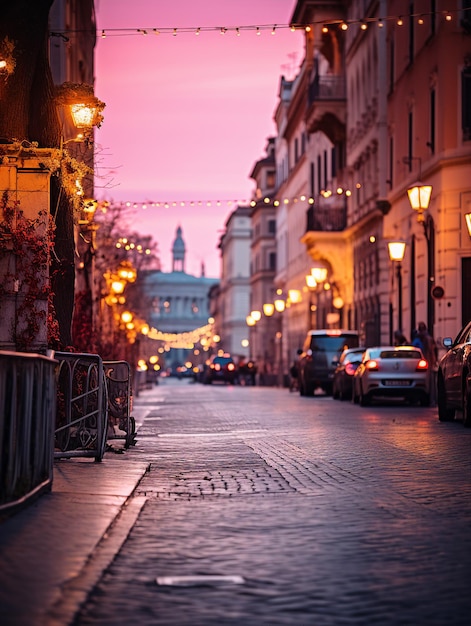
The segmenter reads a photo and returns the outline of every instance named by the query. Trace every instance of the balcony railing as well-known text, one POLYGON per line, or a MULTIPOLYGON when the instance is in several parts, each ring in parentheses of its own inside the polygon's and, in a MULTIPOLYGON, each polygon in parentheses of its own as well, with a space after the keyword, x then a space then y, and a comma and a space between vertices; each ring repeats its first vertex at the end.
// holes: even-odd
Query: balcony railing
POLYGON ((55 371, 56 361, 43 355, 9 352, 0 352, 0 514, 10 512, 41 493, 51 489, 52 481, 54 424, 56 400, 55 371))
POLYGON ((343 100, 346 98, 346 86, 345 77, 341 76, 322 76, 316 75, 309 87, 309 105, 312 105, 314 101, 343 100))
POLYGON ((329 232, 338 232, 343 231, 346 227, 346 220, 347 214, 345 205, 323 206, 318 206, 314 205, 309 207, 306 212, 307 221, 306 226, 306 232, 312 231, 329 232))

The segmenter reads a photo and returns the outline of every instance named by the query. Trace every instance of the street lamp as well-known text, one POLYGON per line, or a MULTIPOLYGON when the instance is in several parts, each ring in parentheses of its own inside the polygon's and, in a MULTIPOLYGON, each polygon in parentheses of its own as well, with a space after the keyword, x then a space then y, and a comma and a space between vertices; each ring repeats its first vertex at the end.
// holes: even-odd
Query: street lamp
MULTIPOLYGON (((396 265, 397 288, 398 296, 398 330, 402 331, 402 262, 404 258, 406 244, 402 241, 393 241, 388 243, 388 248, 390 260, 396 265)), ((392 312, 391 310, 390 321, 390 343, 392 343, 392 312)))
POLYGON ((429 207, 432 190, 432 186, 419 181, 411 186, 407 191, 411 208, 417 212, 417 222, 422 224, 426 241, 427 251, 427 283, 426 290, 427 312, 427 325, 429 332, 433 332, 434 320, 434 301, 432 295, 432 289, 434 281, 434 275, 435 263, 434 259, 435 237, 434 221, 430 213, 425 214, 429 207))
POLYGON ((410 204, 413 210, 417 211, 417 221, 422 224, 425 221, 424 212, 428 209, 431 197, 432 189, 432 185, 427 185, 419 181, 413 184, 407 191, 410 204))

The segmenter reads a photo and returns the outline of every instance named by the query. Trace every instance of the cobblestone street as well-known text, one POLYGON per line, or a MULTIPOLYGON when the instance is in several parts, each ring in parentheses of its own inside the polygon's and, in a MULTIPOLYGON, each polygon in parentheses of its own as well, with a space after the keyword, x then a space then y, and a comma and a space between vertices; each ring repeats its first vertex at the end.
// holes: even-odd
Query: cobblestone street
POLYGON ((136 447, 126 453, 135 461, 151 463, 134 496, 146 501, 125 543, 76 618, 75 625, 211 625, 306 624, 335 626, 344 624, 419 625, 468 625, 471 611, 471 432, 458 423, 439 424, 435 409, 393 405, 362 407, 324 397, 304 398, 280 389, 215 385, 209 387, 171 380, 141 394, 135 404, 142 418, 136 447))

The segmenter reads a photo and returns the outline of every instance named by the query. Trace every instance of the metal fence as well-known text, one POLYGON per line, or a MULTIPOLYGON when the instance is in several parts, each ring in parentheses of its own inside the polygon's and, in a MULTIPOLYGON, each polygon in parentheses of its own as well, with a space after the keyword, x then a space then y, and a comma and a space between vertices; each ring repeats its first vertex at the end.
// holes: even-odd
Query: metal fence
POLYGON ((108 439, 124 439, 126 448, 135 443, 135 419, 131 416, 132 406, 131 371, 129 363, 125 361, 103 361, 105 376, 107 397, 108 417, 108 439))
POLYGON ((56 375, 57 381, 57 406, 54 445, 54 458, 93 457, 97 461, 101 461, 105 451, 108 422, 108 410, 106 384, 102 358, 93 354, 83 354, 56 352, 54 357, 58 362, 56 375))
POLYGON ((54 423, 56 399, 55 374, 56 361, 43 355, 0 351, 0 513, 7 512, 25 503, 38 494, 51 489, 52 483, 54 423))

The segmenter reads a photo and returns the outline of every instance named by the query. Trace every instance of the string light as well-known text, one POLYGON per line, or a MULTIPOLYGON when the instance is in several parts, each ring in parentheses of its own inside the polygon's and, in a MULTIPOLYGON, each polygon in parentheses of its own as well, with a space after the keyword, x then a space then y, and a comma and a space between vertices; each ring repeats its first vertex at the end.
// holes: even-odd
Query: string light
MULTIPOLYGON (((181 33, 188 33, 199 34, 205 32, 218 32, 222 34, 232 31, 239 37, 242 30, 255 31, 257 35, 261 35, 262 31, 268 30, 273 34, 280 29, 288 29, 293 32, 303 30, 309 33, 314 25, 320 25, 323 33, 327 33, 330 27, 337 26, 346 31, 350 25, 359 25, 362 30, 366 30, 367 23, 377 23, 379 27, 383 27, 387 22, 394 21, 399 27, 404 24, 404 15, 375 18, 348 20, 320 20, 307 23, 287 24, 243 25, 231 27, 220 27, 215 26, 199 27, 192 26, 188 27, 137 28, 121 28, 101 29, 101 37, 131 35, 144 35, 151 31, 157 34, 172 34, 176 36, 181 33)), ((434 11, 423 13, 411 13, 407 17, 414 19, 420 24, 424 24, 426 16, 441 15, 444 20, 449 22, 458 11, 465 13, 471 12, 471 7, 466 7, 461 9, 441 11, 434 11)), ((60 35, 71 35, 84 31, 78 30, 73 31, 65 29, 56 33, 60 35)))
MULTIPOLYGON (((248 206, 255 207, 260 201, 264 205, 278 207, 282 203, 286 205, 293 204, 300 202, 306 202, 311 205, 315 203, 315 198, 304 194, 298 196, 279 198, 275 198, 267 196, 256 200, 239 199, 197 200, 149 201, 123 201, 116 203, 127 208, 141 209, 156 208, 167 208, 179 206, 183 208, 190 207, 201 207, 205 206, 209 208, 214 207, 229 206, 248 206)), ((324 189, 318 194, 325 198, 329 198, 333 195, 344 195, 348 197, 352 195, 351 189, 339 185, 336 189, 324 189)), ((357 190, 363 186, 358 182, 354 186, 357 190)), ((107 205, 114 203, 107 201, 107 205)))

